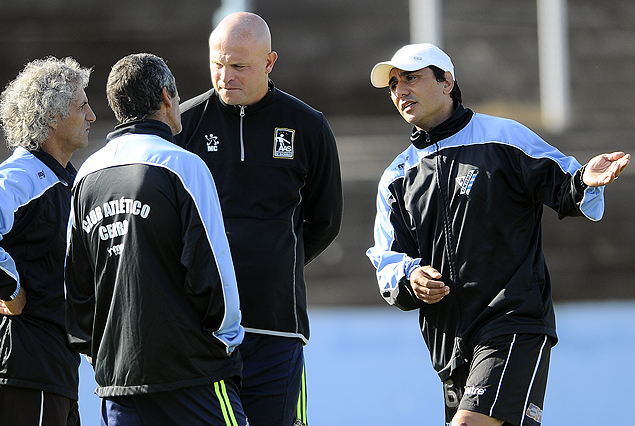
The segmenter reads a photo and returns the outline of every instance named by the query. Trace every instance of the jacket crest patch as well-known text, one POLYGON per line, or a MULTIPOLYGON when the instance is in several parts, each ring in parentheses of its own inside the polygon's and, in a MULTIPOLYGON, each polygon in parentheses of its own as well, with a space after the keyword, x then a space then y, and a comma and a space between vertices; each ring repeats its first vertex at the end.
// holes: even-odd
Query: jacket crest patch
POLYGON ((456 182, 460 189, 459 195, 469 195, 473 184, 478 174, 478 169, 471 169, 465 176, 457 177, 456 182))
POLYGON ((274 145, 273 158, 279 158, 294 159, 294 142, 295 130, 291 129, 283 128, 276 128, 274 136, 274 145))

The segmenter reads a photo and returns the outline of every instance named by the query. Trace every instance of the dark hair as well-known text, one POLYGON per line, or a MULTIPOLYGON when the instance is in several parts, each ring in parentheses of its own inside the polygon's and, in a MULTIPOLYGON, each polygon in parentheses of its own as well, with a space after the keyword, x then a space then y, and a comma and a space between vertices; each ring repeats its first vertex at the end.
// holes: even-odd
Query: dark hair
POLYGON ((109 106, 113 111, 118 122, 122 123, 139 119, 143 119, 159 111, 160 107, 163 88, 167 88, 168 92, 173 98, 177 93, 175 80, 165 61, 159 57, 148 53, 140 53, 126 56, 118 61, 112 68, 108 77, 106 91, 109 106))
MULTIPOLYGON (((439 82, 448 81, 445 77, 445 71, 433 65, 428 66, 432 71, 437 81, 439 82)), ((462 103, 462 96, 461 91, 455 79, 454 86, 450 94, 450 96, 455 102, 462 103)))

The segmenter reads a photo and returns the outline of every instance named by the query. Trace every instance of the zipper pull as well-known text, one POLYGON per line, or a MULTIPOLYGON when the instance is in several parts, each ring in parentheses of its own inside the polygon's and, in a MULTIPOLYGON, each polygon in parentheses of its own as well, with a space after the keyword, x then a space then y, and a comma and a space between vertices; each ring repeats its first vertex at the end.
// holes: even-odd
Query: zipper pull
POLYGON ((240 158, 241 162, 245 160, 245 150, 243 136, 243 119, 245 116, 245 110, 246 106, 240 105, 240 158))

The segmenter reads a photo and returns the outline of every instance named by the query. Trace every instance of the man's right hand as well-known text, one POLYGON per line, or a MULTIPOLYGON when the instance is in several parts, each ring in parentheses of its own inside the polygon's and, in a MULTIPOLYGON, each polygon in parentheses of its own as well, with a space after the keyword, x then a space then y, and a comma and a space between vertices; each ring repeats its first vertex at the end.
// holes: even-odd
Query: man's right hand
POLYGON ((413 271, 410 277, 410 285, 416 297, 424 302, 428 304, 433 304, 438 302, 450 292, 450 288, 441 281, 440 280, 442 276, 438 271, 431 266, 427 265, 418 268, 413 271))
POLYGON ((13 300, 9 301, 4 301, 0 300, 0 314, 4 315, 15 316, 20 315, 23 309, 26 304, 26 293, 23 287, 21 287, 17 296, 13 300))

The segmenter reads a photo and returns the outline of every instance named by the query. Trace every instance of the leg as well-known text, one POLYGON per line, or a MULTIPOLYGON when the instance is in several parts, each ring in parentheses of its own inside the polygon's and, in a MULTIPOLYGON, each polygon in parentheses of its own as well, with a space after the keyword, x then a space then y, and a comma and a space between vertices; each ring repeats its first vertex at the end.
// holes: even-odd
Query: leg
POLYGON ((101 403, 101 426, 143 426, 143 422, 131 396, 102 398, 101 403))
POLYGON ((65 397, 40 390, 6 386, 0 386, 0 424, 30 426, 46 425, 51 426, 79 426, 79 418, 77 401, 65 397))
POLYGON ((182 425, 195 426, 246 426, 248 422, 240 401, 239 392, 237 382, 231 379, 217 381, 208 385, 199 386, 172 391, 143 395, 134 396, 135 403, 141 414, 144 425, 178 426, 182 425))
POLYGON ((298 400, 297 407, 296 419, 293 426, 308 426, 307 413, 307 397, 306 382, 305 367, 303 364, 302 370, 301 381, 301 385, 300 392, 298 400))
POLYGON ((445 421, 446 426, 450 426, 452 420, 456 414, 463 395, 467 378, 468 370, 467 365, 461 366, 453 372, 451 377, 444 381, 443 384, 445 407, 445 421))
POLYGON ((44 402, 42 418, 42 425, 49 426, 57 425, 64 426, 80 426, 79 412, 78 407, 78 401, 48 392, 44 392, 44 402))
POLYGON ((549 336, 530 334, 515 334, 496 337, 476 346, 456 417, 452 422, 452 426, 469 425, 500 425, 502 421, 506 425, 538 426, 542 423, 542 406, 545 393, 551 345, 549 336), (483 417, 477 415, 479 412, 483 417))
POLYGON ((251 426, 292 426, 295 422, 300 408, 300 415, 304 415, 303 423, 306 423, 306 401, 304 397, 300 400, 302 384, 304 362, 302 341, 298 339, 250 333, 246 333, 245 339, 241 345, 240 349, 244 364, 243 373, 243 384, 241 390, 241 400, 251 426))
POLYGON ((78 401, 71 401, 71 406, 68 412, 67 422, 66 426, 81 426, 81 423, 79 413, 78 401))
POLYGON ((14 387, 4 385, 0 387, 0 424, 5 425, 13 425, 36 426, 40 423, 40 419, 43 405, 43 392, 38 390, 14 387))
POLYGON ((234 380, 226 379, 211 384, 162 392, 104 399, 107 412, 102 426, 144 426, 151 425, 174 426, 186 425, 191 426, 247 426, 247 421, 239 397, 238 386, 234 380))
POLYGON ((453 417, 452 421, 451 426, 501 426, 503 423, 503 421, 490 417, 486 415, 471 411, 461 409, 457 411, 456 415, 453 417))

